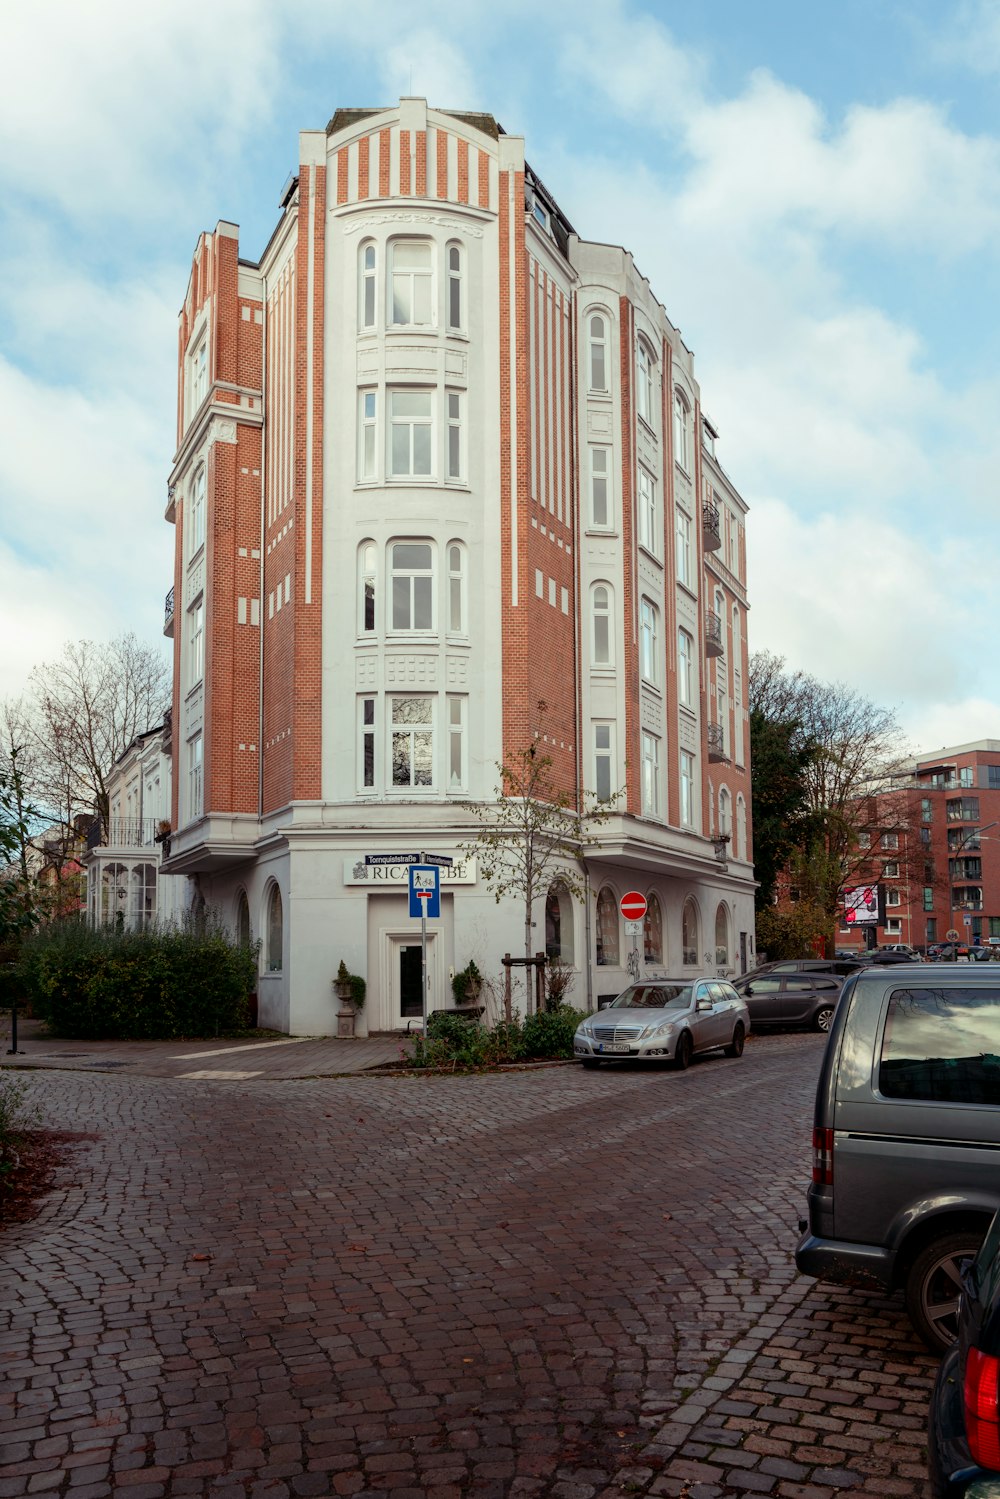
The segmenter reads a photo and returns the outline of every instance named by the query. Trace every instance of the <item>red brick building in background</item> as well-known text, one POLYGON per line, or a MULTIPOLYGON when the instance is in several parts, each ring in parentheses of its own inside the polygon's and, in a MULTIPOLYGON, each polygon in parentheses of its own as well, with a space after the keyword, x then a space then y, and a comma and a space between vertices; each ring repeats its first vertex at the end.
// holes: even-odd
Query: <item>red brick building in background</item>
MULTIPOLYGON (((917 757, 894 788, 873 799, 872 831, 860 834, 868 853, 855 884, 868 880, 884 887, 885 920, 876 930, 876 943, 905 943, 922 952, 929 944, 945 942, 949 930, 957 930, 970 945, 1000 937, 1000 741, 982 740, 917 757)), ((864 947, 865 933, 841 920, 837 933, 837 948, 864 947)))
POLYGON ((623 793, 586 860, 590 892, 582 908, 554 881, 536 942, 577 970, 573 1001, 584 1006, 625 986, 628 948, 617 899, 635 886, 650 900, 638 956, 648 969, 739 971, 752 959, 753 921, 747 696, 745 505, 718 462, 690 352, 626 249, 581 240, 524 158, 524 143, 486 115, 436 111, 414 97, 382 110, 338 110, 325 130, 304 132, 275 230, 259 261, 241 255, 237 225, 223 221, 199 238, 179 322, 177 442, 166 513, 177 532, 166 632, 174 637, 172 838, 165 871, 193 876, 201 896, 241 933, 262 940, 258 1009, 262 1024, 315 1033, 336 1029, 331 980, 341 959, 368 982, 364 1022, 377 1031, 400 1027, 421 1010, 403 869, 384 860, 421 849, 453 858, 429 955, 433 1003, 449 1002, 449 974, 470 961, 494 975, 502 953, 523 951, 523 906, 495 901, 463 847, 476 833, 467 802, 494 802, 498 763, 540 737, 558 788, 572 800, 623 793))

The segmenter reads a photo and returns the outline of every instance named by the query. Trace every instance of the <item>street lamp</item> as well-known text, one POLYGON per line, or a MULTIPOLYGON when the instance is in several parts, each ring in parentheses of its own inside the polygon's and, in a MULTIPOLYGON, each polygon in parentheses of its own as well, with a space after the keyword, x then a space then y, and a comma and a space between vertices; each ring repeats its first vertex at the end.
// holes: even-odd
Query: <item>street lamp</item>
MULTIPOLYGON (((950 932, 957 932, 955 920, 954 888, 950 866, 951 857, 960 854, 974 836, 981 840, 982 834, 992 828, 1000 826, 1000 820, 996 820, 980 828, 970 829, 959 840, 953 849, 949 847, 946 851, 949 866, 948 871, 950 922, 950 932)), ((952 960, 955 961, 957 956, 957 936, 951 939, 952 951, 952 960)), ((964 903, 963 909, 968 909, 968 903, 964 903)))

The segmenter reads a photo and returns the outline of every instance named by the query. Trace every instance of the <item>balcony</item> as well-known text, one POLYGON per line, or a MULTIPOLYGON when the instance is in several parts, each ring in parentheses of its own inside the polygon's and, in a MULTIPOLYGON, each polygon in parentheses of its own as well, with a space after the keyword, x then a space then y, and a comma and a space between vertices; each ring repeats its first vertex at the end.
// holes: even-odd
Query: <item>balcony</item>
POLYGON ((707 729, 708 763, 729 763, 729 757, 726 751, 724 729, 722 724, 708 724, 707 729))
POLYGON ((174 605, 175 591, 173 586, 166 595, 164 610, 164 617, 163 634, 169 638, 173 638, 174 628, 174 605))
POLYGON ((156 819, 150 818, 138 819, 132 818, 112 817, 106 820, 95 819, 87 833, 87 845, 88 851, 97 847, 136 848, 153 848, 158 840, 156 836, 160 825, 156 819))
POLYGON ((702 529, 703 547, 706 552, 719 550, 722 546, 720 512, 716 504, 705 502, 702 507, 702 529))
POLYGON ((721 618, 713 610, 706 610, 705 619, 705 646, 707 658, 718 657, 724 654, 724 649, 721 618))

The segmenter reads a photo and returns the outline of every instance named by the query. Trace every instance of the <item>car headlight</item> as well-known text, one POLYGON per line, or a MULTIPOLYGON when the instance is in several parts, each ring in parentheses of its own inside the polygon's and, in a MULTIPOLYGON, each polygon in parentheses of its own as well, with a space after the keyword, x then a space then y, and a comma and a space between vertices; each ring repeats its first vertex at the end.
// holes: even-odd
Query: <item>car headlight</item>
POLYGON ((654 1033, 659 1037, 665 1037, 673 1034, 675 1022, 671 1020, 660 1024, 654 1033))

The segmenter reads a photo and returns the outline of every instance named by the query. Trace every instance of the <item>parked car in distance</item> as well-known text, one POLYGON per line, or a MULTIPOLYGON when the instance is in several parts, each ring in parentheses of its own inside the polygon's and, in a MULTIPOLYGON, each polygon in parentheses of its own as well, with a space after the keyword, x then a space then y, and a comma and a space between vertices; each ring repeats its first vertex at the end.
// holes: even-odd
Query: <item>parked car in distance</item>
POLYGON ((795 1261, 801 1272, 824 1280, 886 1290, 903 1289, 911 1321, 932 1350, 943 1351, 956 1337, 960 1277, 964 1263, 976 1253, 1000 1201, 1000 984, 989 967, 940 963, 868 967, 845 982, 821 1063, 814 1113, 812 1182, 795 1261))
POLYGON ((750 1025, 748 1007, 729 982, 706 976, 698 978, 664 978, 631 985, 605 1008, 589 1016, 577 1027, 573 1051, 584 1067, 595 1068, 605 1061, 636 1059, 671 1062, 679 1069, 685 1069, 696 1053, 723 1048, 728 1056, 741 1057, 750 1025))
POLYGON ((938 1373, 931 1399, 928 1426, 928 1452, 932 1499, 986 1499, 1000 1494, 1000 1313, 1000 1213, 994 1219, 976 1259, 964 1277, 956 1342, 946 1353, 938 1373))
POLYGON ((879 949, 867 955, 867 962, 865 966, 872 966, 916 963, 921 960, 909 949, 888 948, 890 949, 879 949))
POLYGON ((776 1026, 807 1026, 827 1033, 845 980, 839 974, 824 972, 782 972, 778 971, 744 976, 734 981, 734 987, 746 1002, 754 1029, 776 1026))
POLYGON ((836 957, 832 959, 822 958, 776 960, 761 964, 741 976, 745 978, 752 978, 763 974, 804 972, 809 973, 833 973, 843 978, 858 971, 864 964, 864 960, 853 957, 836 957))
POLYGON ((875 952, 880 953, 894 952, 905 954, 912 958, 916 958, 918 956, 914 949, 908 944, 900 943, 886 943, 879 945, 875 952))

